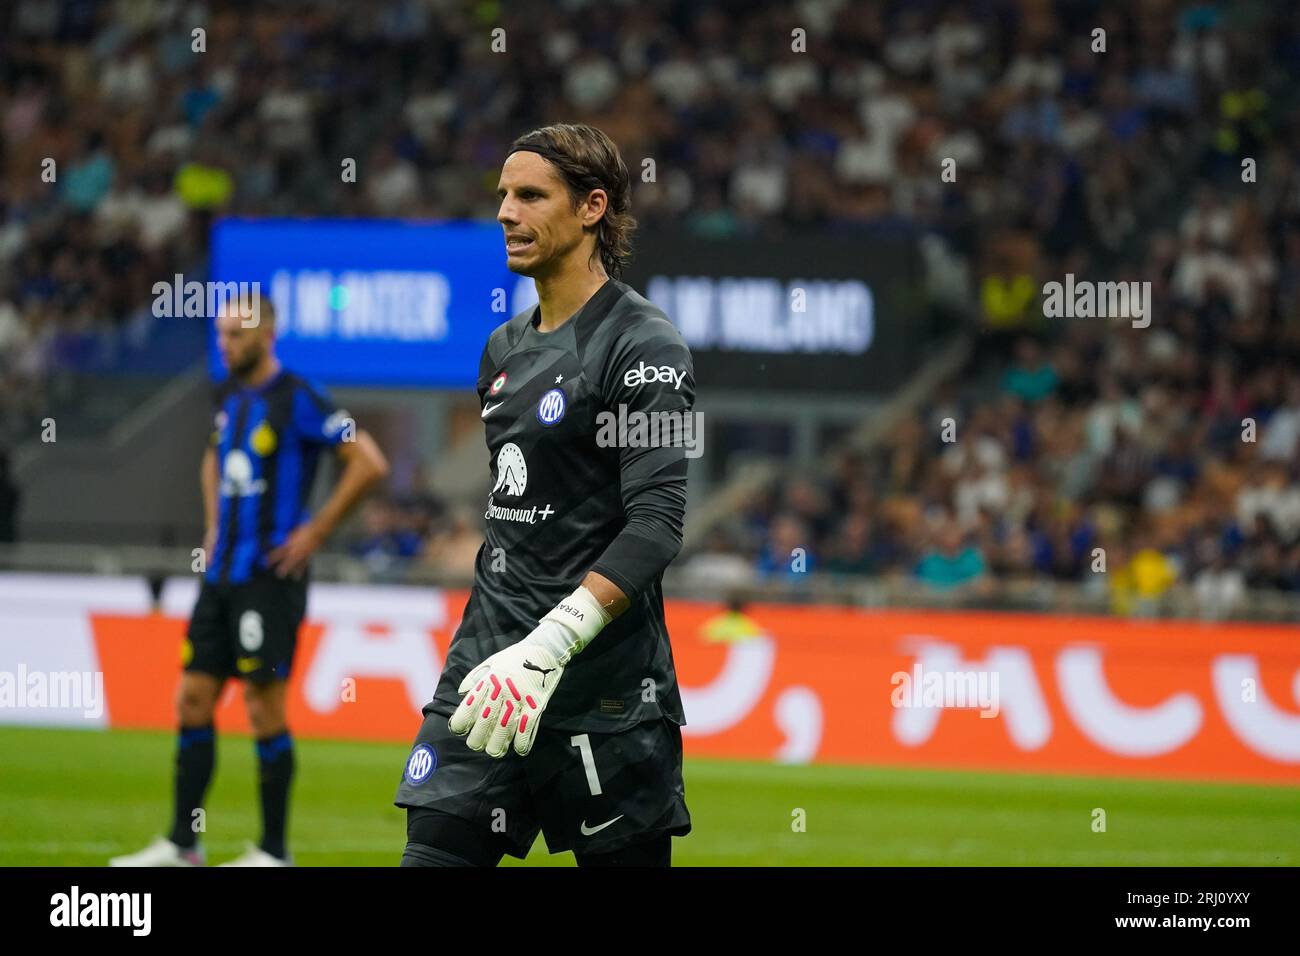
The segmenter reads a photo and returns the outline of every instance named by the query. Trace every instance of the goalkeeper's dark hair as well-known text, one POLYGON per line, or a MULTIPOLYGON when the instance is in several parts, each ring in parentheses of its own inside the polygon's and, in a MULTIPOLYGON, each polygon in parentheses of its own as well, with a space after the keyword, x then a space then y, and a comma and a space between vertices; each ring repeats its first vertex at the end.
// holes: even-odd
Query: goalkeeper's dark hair
POLYGON ((583 124, 556 124, 534 130, 519 137, 510 146, 508 153, 524 150, 534 152, 546 159, 556 168, 569 193, 573 209, 595 189, 603 189, 609 197, 606 212, 596 226, 596 247, 593 255, 598 254, 608 276, 619 278, 631 253, 631 237, 637 224, 631 213, 631 193, 629 172, 617 147, 602 130, 583 124))

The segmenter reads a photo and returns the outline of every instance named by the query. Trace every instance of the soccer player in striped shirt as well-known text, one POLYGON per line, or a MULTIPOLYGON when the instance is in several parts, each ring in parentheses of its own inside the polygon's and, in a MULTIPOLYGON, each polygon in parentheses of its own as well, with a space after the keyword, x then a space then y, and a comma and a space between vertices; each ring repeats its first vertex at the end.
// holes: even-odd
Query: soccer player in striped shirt
POLYGON ((275 315, 271 302, 258 294, 250 317, 230 303, 216 317, 217 344, 230 376, 218 387, 209 445, 200 467, 206 522, 204 549, 208 565, 183 648, 184 667, 178 696, 179 738, 175 767, 174 814, 167 833, 139 852, 111 860, 113 866, 194 866, 206 862, 194 825, 215 767, 215 737, 213 715, 226 679, 242 679, 247 710, 256 738, 263 829, 261 841, 228 865, 253 866, 289 865, 286 830, 294 752, 285 714, 286 686, 305 609, 310 558, 370 487, 388 475, 388 464, 372 437, 332 404, 323 390, 281 366, 275 355, 275 315), (312 516, 306 505, 321 454, 333 451, 343 466, 327 502, 312 516))

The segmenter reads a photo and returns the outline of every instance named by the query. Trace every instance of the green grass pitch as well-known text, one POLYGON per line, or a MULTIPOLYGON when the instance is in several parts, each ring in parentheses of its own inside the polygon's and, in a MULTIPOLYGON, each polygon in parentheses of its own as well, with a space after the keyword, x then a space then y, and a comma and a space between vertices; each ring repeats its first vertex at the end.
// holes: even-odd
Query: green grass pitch
MULTIPOLYGON (((796 767, 754 762, 688 759, 684 778, 695 830, 674 843, 675 865, 1137 865, 1300 865, 1300 795, 1295 788, 830 766, 796 767), (1106 811, 1106 832, 1093 832, 1093 808, 1106 811), (794 829, 797 809, 804 811, 804 832, 794 829)), ((136 850, 161 831, 170 812, 170 771, 175 743, 173 733, 0 728, 0 865, 101 865, 114 854, 136 850)), ((298 768, 290 819, 290 847, 300 865, 396 865, 405 841, 403 813, 390 802, 409 748, 404 744, 297 740, 298 768)), ((217 772, 208 802, 205 841, 211 864, 231 858, 259 834, 252 742, 245 736, 225 735, 219 738, 217 772)), ((506 865, 573 865, 572 854, 549 855, 540 836, 525 864, 507 857, 506 865)))

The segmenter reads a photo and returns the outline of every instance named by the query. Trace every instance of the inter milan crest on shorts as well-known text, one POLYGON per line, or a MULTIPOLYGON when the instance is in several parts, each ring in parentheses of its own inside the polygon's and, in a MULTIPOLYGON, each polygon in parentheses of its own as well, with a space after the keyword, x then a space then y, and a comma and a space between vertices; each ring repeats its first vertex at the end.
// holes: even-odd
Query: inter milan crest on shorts
POLYGON ((565 411, 566 401, 563 389, 555 388, 545 393, 539 403, 537 411, 538 420, 545 426, 553 425, 563 417, 565 411))
POLYGON ((405 775, 408 782, 413 785, 417 785, 423 782, 436 769, 437 759, 435 751, 428 744, 420 744, 414 750, 408 760, 406 767, 405 775))

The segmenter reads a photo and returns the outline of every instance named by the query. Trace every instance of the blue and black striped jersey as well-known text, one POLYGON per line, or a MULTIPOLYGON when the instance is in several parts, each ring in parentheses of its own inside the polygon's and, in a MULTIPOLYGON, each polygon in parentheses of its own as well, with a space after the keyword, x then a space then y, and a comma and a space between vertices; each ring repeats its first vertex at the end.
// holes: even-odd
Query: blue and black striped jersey
POLYGON ((217 453, 219 473, 217 542, 206 572, 206 580, 215 583, 239 583, 267 570, 266 553, 283 543, 291 531, 309 518, 307 503, 322 448, 339 445, 353 426, 346 413, 335 408, 323 390, 291 372, 283 369, 259 388, 243 388, 230 378, 217 387, 211 443, 217 453))

